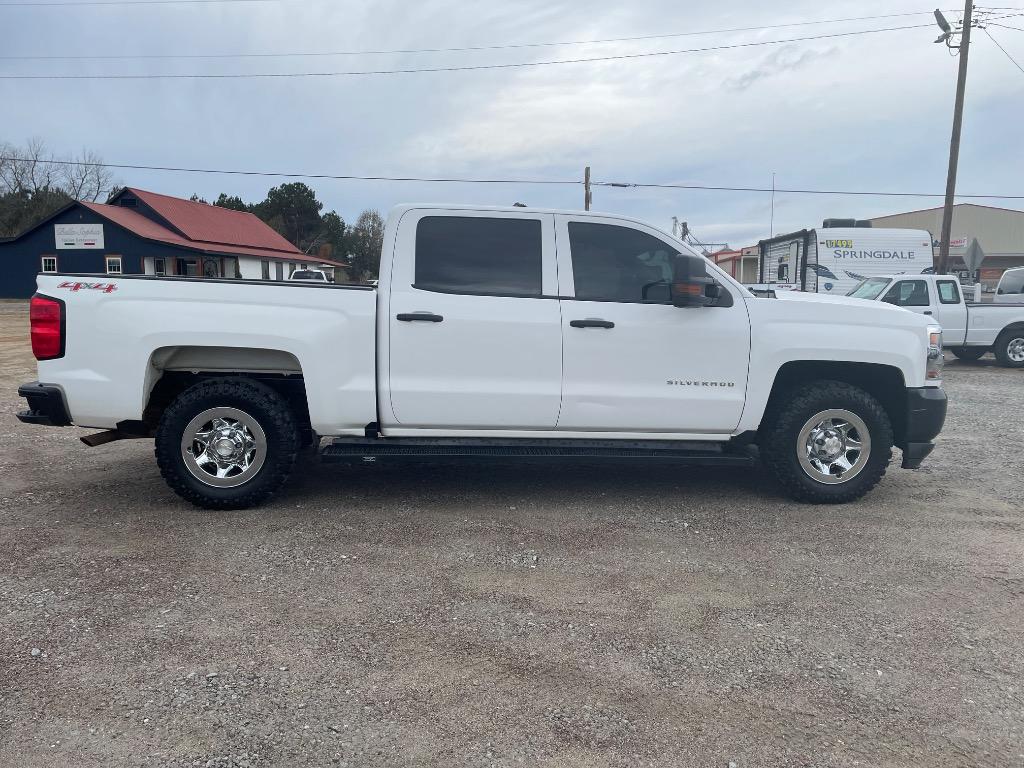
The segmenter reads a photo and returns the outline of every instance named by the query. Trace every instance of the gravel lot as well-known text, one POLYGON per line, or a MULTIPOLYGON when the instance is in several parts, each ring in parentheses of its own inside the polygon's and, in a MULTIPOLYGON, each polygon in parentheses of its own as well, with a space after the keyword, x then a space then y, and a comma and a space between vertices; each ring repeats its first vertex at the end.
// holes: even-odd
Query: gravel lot
POLYGON ((934 455, 917 473, 895 468, 867 500, 843 507, 806 507, 781 498, 763 475, 631 465, 335 467, 306 463, 274 502, 253 512, 209 513, 189 507, 164 487, 148 441, 128 441, 90 450, 77 441, 83 430, 27 427, 16 420, 16 385, 35 378, 24 303, 0 303, 0 491, 0 766, 541 765, 574 766, 1024 766, 1024 412, 1024 372, 999 369, 992 360, 946 366, 951 415, 934 455))

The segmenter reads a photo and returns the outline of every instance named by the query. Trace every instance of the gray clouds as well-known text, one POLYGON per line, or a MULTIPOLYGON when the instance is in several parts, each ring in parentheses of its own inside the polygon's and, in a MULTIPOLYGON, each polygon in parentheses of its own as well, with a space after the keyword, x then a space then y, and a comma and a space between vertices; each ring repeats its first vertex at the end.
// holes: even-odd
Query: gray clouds
MULTIPOLYGON (((40 136, 59 154, 87 147, 118 162, 365 175, 469 175, 494 177, 581 178, 583 165, 593 165, 595 178, 732 185, 767 185, 774 170, 780 186, 943 191, 955 66, 927 28, 800 44, 525 69, 347 78, 212 81, 0 82, 7 109, 1 142, 40 136)), ((857 3, 856 12, 805 0, 779 9, 746 0, 699 9, 662 0, 630 4, 601 0, 584 4, 527 0, 511 5, 445 0, 412 4, 395 0, 366 4, 287 0, 279 3, 150 7, 0 8, 0 23, 12 31, 3 54, 272 52, 442 47, 606 38, 921 10, 910 1, 857 3)), ((146 60, 91 62, 2 62, 4 72, 242 72, 380 68, 514 62, 712 46, 892 25, 883 20, 845 24, 623 43, 450 53, 272 59, 146 60)), ((1017 193, 1024 166, 1013 127, 1024 120, 1024 79, 982 37, 972 52, 960 190, 1017 193)), ((700 237, 741 245, 767 234, 769 201, 764 194, 599 188, 594 207, 640 216, 668 228, 672 214, 689 221, 700 237)), ((575 187, 469 186, 311 181, 324 203, 351 218, 361 209, 411 201, 581 206, 582 191, 575 187)), ((776 202, 776 229, 798 229, 834 215, 862 217, 934 204, 929 200, 781 196, 776 202)), ((164 193, 214 198, 220 191, 260 200, 274 179, 123 172, 120 180, 164 193)))

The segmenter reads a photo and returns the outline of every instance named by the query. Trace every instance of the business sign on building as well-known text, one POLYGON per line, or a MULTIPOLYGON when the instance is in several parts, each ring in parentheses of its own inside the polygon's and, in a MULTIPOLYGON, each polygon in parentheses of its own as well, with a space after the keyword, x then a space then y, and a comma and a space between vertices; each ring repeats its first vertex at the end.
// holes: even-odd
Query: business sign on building
POLYGON ((57 249, 104 249, 104 239, 103 224, 95 223, 81 224, 55 224, 55 243, 57 249))

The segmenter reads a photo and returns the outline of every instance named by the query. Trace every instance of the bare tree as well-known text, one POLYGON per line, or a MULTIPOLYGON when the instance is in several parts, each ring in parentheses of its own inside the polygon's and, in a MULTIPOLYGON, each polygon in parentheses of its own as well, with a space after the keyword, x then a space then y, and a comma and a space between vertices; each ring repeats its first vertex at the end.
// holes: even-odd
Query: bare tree
POLYGON ((38 138, 31 138, 24 147, 18 147, 5 143, 2 148, 4 160, 0 166, 0 181, 4 193, 31 193, 51 187, 54 179, 54 168, 46 156, 45 142, 38 138))
POLYGON ((77 157, 56 158, 48 149, 41 138, 32 138, 21 148, 5 142, 0 147, 0 193, 34 194, 43 190, 62 193, 73 199, 94 201, 111 188, 114 180, 112 172, 102 164, 102 158, 93 151, 85 150, 77 157))
POLYGON ((48 149, 43 139, 33 138, 21 147, 4 142, 0 144, 0 237, 17 234, 57 210, 71 200, 96 201, 114 186, 113 175, 96 153, 84 149, 77 158, 57 158, 48 149))
POLYGON ((69 158, 69 164, 60 165, 58 175, 62 189, 72 198, 78 200, 95 201, 100 198, 103 193, 109 191, 113 183, 113 173, 102 164, 102 157, 90 150, 83 149, 82 153, 77 158, 69 158))

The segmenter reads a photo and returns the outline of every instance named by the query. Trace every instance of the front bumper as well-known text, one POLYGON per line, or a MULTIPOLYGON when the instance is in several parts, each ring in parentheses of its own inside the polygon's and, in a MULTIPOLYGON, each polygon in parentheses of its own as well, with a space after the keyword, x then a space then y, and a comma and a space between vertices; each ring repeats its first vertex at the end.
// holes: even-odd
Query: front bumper
POLYGON ((17 413, 17 418, 25 423, 47 426, 67 426, 71 424, 71 419, 66 407, 61 390, 53 385, 42 384, 37 381, 21 385, 18 390, 19 396, 27 399, 28 410, 17 413))
POLYGON ((903 451, 903 468, 917 469, 934 448, 933 438, 938 435, 944 424, 947 408, 947 396, 941 387, 907 388, 906 422, 898 445, 903 451))

